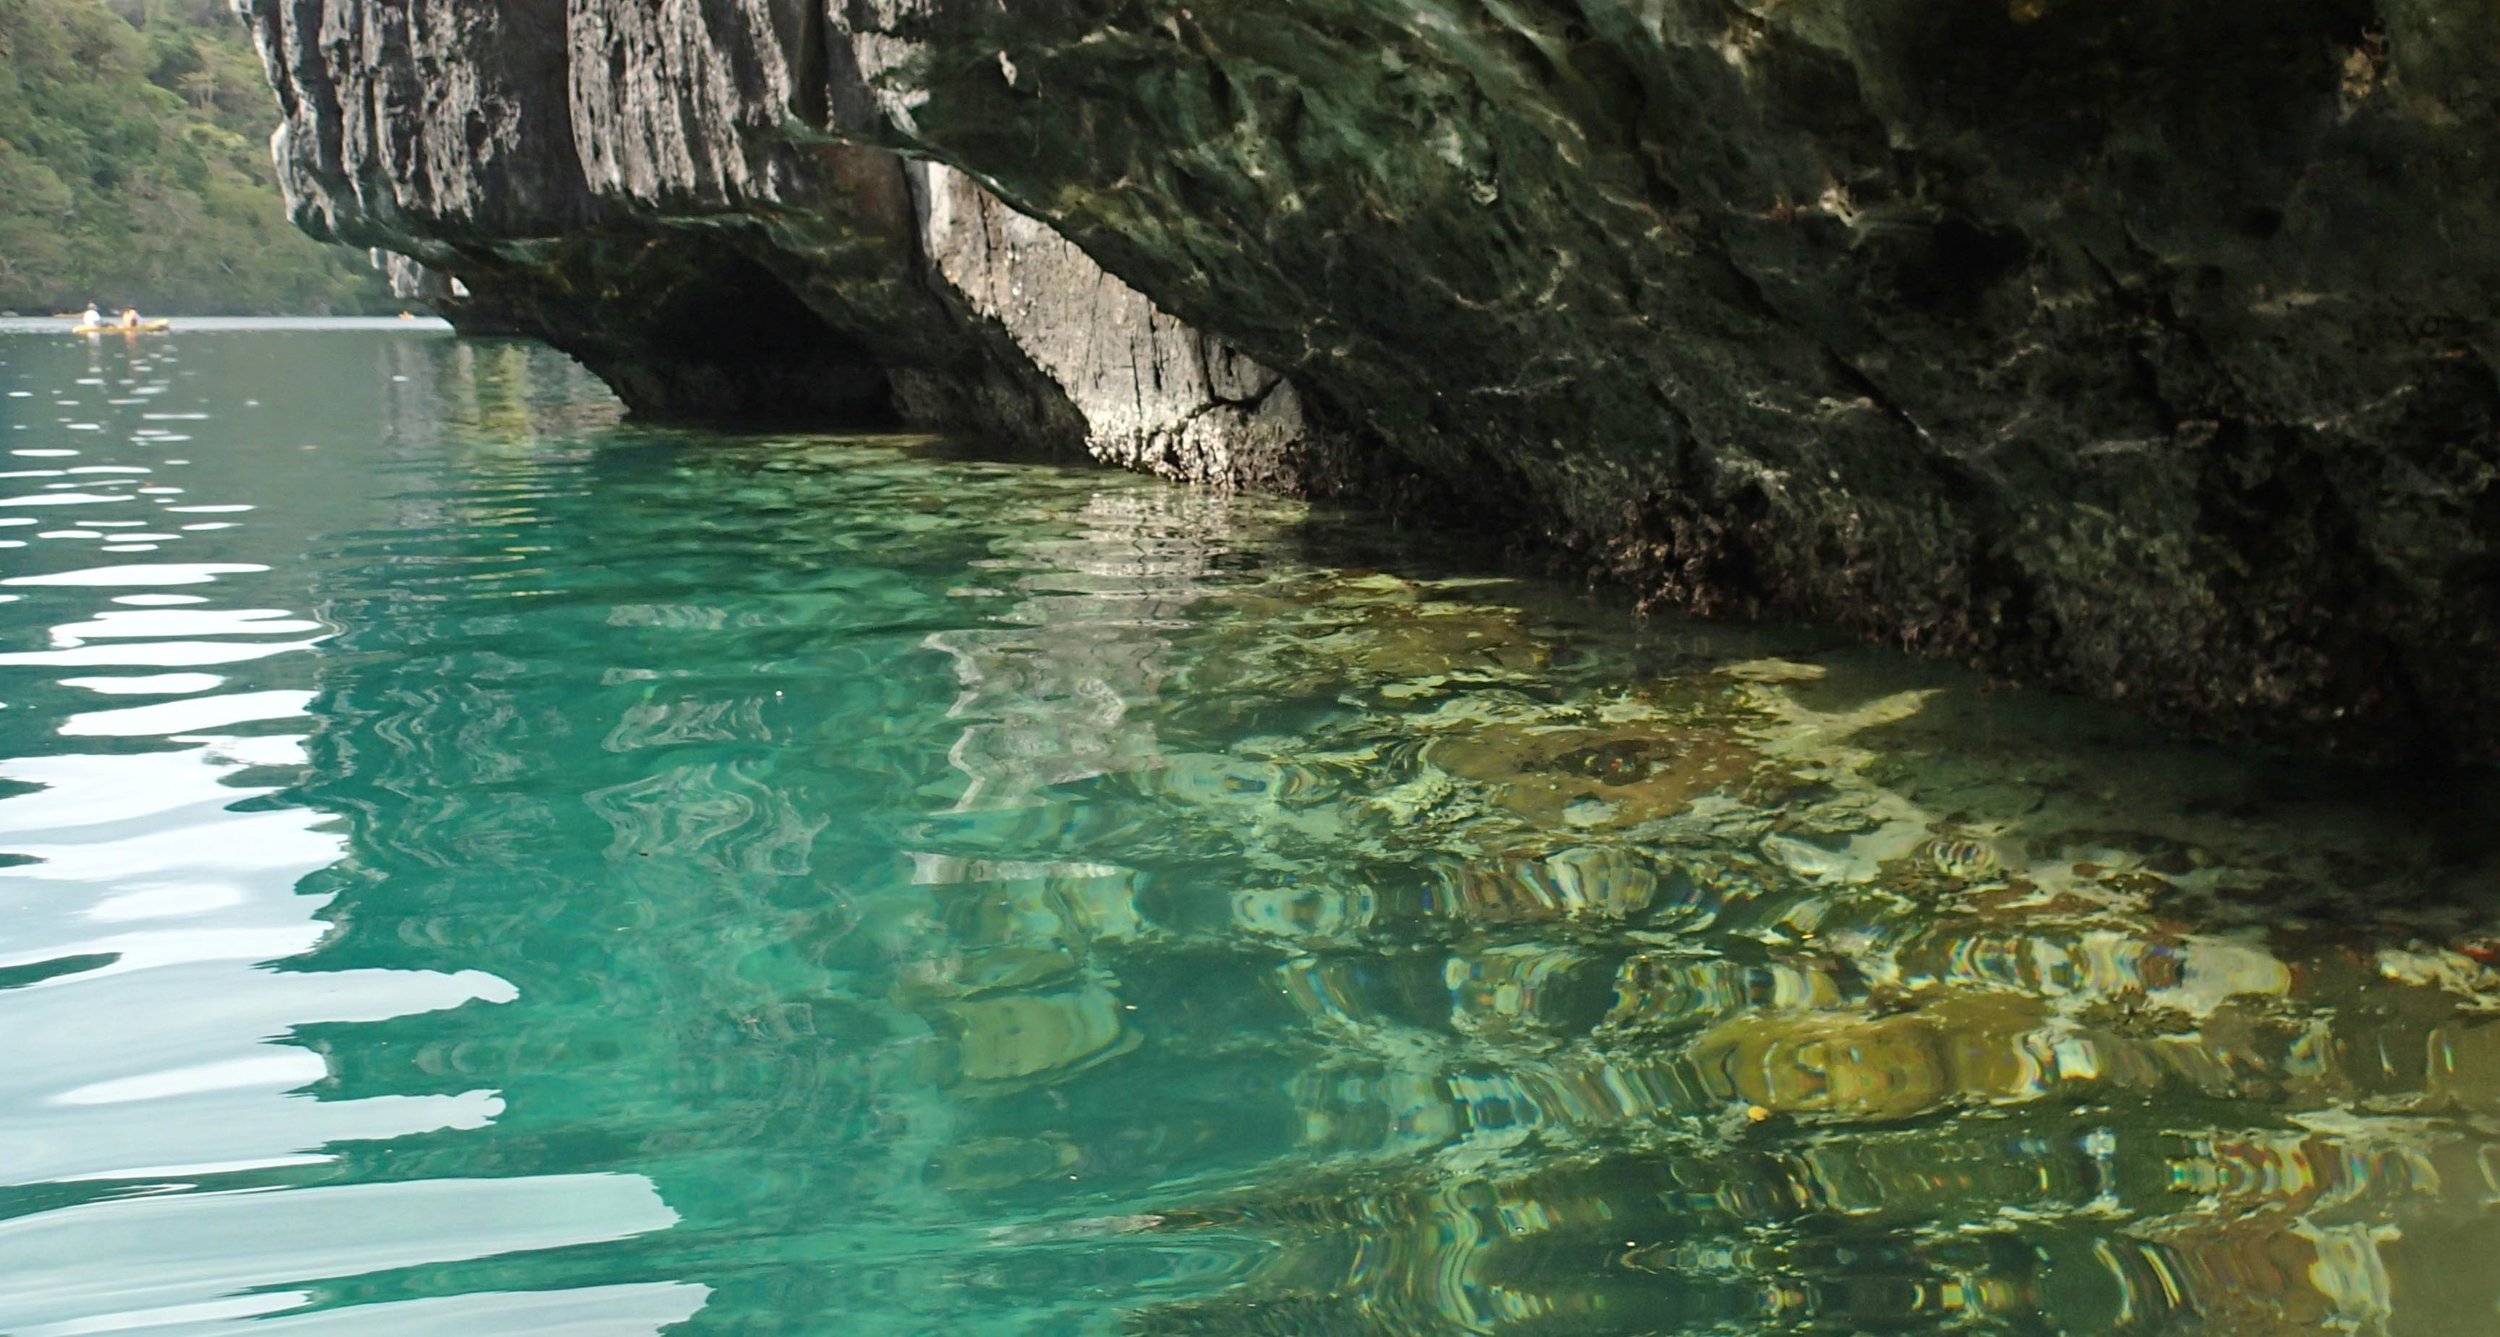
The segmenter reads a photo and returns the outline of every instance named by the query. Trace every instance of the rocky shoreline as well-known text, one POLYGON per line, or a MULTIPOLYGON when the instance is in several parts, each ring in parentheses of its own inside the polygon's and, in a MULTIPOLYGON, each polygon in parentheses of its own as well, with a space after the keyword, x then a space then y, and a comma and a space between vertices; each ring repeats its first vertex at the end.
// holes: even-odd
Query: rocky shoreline
POLYGON ((465 286, 455 320, 546 337, 650 414, 839 423, 901 419, 1201 482, 1360 499, 1485 529, 1636 589, 1662 607, 1803 617, 2108 700, 2201 733, 2424 762, 2500 757, 2500 176, 2492 173, 2500 13, 2452 0, 2166 6, 2143 0, 1749 0, 1199 3, 698 0, 662 8, 598 0, 245 0, 286 118, 276 148, 297 220, 312 233, 405 254, 465 286))

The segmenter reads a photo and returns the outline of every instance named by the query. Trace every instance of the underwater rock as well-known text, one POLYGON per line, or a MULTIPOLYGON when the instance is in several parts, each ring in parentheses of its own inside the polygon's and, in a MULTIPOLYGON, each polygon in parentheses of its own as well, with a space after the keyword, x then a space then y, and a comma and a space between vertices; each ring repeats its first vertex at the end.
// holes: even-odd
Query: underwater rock
POLYGON ((1664 607, 1806 615, 2206 731, 2403 758, 2499 757, 2500 185, 2487 164, 2500 104, 2486 66, 2500 16, 2476 0, 2061 4, 1910 0, 1437 7, 1396 0, 1225 6, 869 0, 855 4, 244 0, 285 118, 275 148, 296 219, 313 233, 408 255, 468 292, 445 306, 466 328, 529 331, 567 348, 646 412, 856 422, 892 414, 1181 477, 1362 498, 1556 552, 1664 607))
POLYGON ((1922 845, 1916 853, 1927 867, 1947 878, 1957 881, 1974 881, 1992 876, 2002 868, 2004 862, 1993 844, 1985 840, 1964 836, 1941 836, 1922 845))
POLYGON ((1481 923, 1539 922, 1571 918, 1624 919, 1648 908, 1659 892, 1660 878, 1650 861, 1626 850, 1601 847, 1574 847, 1539 856, 1510 857, 1464 865, 1448 880, 1446 912, 1465 921, 1481 923))
POLYGON ((1935 999, 1910 1012, 1881 1017, 1831 1013, 1759 1014, 1725 1020, 1695 1039, 1687 1058, 1727 1100, 1759 1105, 1772 1112, 1857 1120, 1906 1119, 1962 1100, 2003 1101, 2036 1099, 2058 1075, 2049 1040, 2042 1032, 2048 1015, 2038 999, 2014 993, 1966 992, 1935 999))
POLYGON ((1250 933, 1295 939, 1328 940, 1359 932, 1370 924, 1378 909, 1376 898, 1362 888, 1253 887, 1236 890, 1229 899, 1233 924, 1250 933))
POLYGON ((942 1189, 964 1192, 994 1191, 1058 1176, 1078 1164, 1082 1157, 1081 1148, 1062 1136, 1009 1137, 988 1135, 941 1148, 927 1169, 927 1182, 942 1189))
POLYGON ((1836 1011, 1846 1002, 1850 984, 1849 972, 1816 962, 1770 961, 1751 967, 1721 959, 1645 952, 1626 959, 1614 984, 1614 999, 1602 1025, 1610 1032, 1637 1033, 1690 1029, 1733 1016, 1836 1011))
POLYGON ((1496 603, 1458 597, 1425 583, 1377 573, 1322 573, 1318 577, 1281 581, 1263 590, 1229 599, 1218 635, 1243 653, 1212 655, 1194 668, 1190 685, 1203 693, 1255 687, 1263 691, 1306 694, 1352 686, 1375 687, 1392 701, 1420 701, 1452 694, 1460 685, 1492 681, 1530 681, 1551 659, 1554 648, 1524 626, 1520 609, 1496 603), (1297 632, 1290 639, 1277 636, 1280 626, 1297 632))
POLYGON ((1450 989, 1452 1026, 1460 1031, 1495 1038, 1531 1034, 1543 1027, 1539 1009, 1548 991, 1565 982, 1583 959, 1572 949, 1525 945, 1484 950, 1469 957, 1452 957, 1445 965, 1445 979, 1450 989))
POLYGON ((1425 758, 1441 769, 1484 785, 1493 802, 1541 830, 1627 828, 1679 813, 1701 796, 1743 784, 1763 761, 1759 754, 1737 738, 1718 730, 1681 728, 1665 722, 1628 722, 1598 727, 1492 722, 1470 729, 1452 728, 1426 747, 1425 758))
POLYGON ((1139 1038, 1125 1027, 1117 1000, 1109 991, 1094 985, 1056 994, 999 993, 950 1002, 937 1010, 956 1038, 955 1072, 966 1083, 999 1084, 1059 1077, 1104 1061, 1135 1047, 1139 1038))

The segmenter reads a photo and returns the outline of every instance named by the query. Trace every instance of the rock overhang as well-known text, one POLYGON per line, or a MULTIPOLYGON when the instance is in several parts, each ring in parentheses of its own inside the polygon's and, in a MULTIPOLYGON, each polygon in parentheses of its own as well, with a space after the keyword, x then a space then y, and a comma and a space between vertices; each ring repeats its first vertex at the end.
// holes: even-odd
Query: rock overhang
POLYGON ((1385 499, 1501 527, 1673 607, 1815 616, 2210 732, 2417 759, 2499 756, 2500 177, 2486 169, 2500 89, 2500 16, 2459 0, 2163 5, 2144 0, 1744 0, 1200 3, 693 0, 689 3, 245 0, 288 117, 279 145, 298 216, 318 231, 416 256, 463 279, 477 318, 545 334, 654 413, 852 417, 883 411, 1191 479, 1385 499), (721 306, 794 331, 782 341, 686 338, 721 306))

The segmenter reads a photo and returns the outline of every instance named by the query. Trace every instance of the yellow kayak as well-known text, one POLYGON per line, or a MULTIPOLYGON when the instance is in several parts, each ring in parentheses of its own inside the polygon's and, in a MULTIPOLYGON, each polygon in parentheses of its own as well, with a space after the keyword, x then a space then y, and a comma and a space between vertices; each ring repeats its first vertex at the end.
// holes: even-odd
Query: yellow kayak
POLYGON ((124 325, 118 322, 99 324, 78 324, 71 329, 72 334, 82 334, 158 332, 168 329, 172 321, 160 318, 141 321, 134 325, 124 325))

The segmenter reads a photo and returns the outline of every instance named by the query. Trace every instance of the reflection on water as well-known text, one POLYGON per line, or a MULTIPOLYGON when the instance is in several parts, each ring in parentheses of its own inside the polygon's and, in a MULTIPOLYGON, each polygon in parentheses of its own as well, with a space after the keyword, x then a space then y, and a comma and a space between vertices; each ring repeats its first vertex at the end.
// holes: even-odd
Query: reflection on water
POLYGON ((2166 746, 2109 717, 1783 629, 1658 625, 1284 504, 964 458, 916 442, 702 438, 627 430, 582 378, 543 352, 422 337, 217 333, 123 347, 0 341, 0 438, 12 451, 0 594, 0 1330, 35 1333, 118 1327, 907 1333, 2466 1332, 2492 1327, 2500 1283, 2472 1261, 2500 1243, 2500 891, 2488 777, 2360 778, 2297 759, 2166 746))

